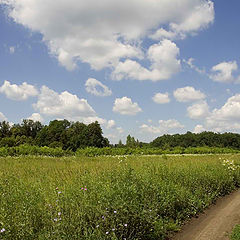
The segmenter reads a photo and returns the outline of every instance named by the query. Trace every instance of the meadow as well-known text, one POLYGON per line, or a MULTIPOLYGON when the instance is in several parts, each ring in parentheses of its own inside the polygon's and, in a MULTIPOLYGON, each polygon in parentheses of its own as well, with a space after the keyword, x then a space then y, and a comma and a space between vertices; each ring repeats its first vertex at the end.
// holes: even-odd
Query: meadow
POLYGON ((183 223, 213 203, 220 197, 230 193, 240 186, 240 155, 236 154, 229 155, 165 156, 110 156, 88 157, 81 156, 61 157, 26 156, 18 157, 0 157, 0 240, 43 240, 47 239, 52 240, 62 239, 67 240, 108 240, 145 240, 168 239, 171 234, 179 229, 183 223))

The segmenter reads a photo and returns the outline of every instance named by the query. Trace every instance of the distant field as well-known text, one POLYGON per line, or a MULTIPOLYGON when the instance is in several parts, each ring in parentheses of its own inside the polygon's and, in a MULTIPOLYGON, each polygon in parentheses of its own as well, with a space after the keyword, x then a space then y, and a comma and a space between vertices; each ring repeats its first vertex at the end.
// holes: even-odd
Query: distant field
POLYGON ((147 240, 166 239, 170 232, 178 230, 182 223, 194 215, 200 212, 219 197, 229 193, 240 186, 240 155, 218 155, 206 156, 139 156, 117 157, 67 157, 61 158, 39 157, 14 157, 0 158, 0 239, 13 240, 43 240, 47 239, 52 240, 60 239, 76 240, 104 240, 108 239, 147 240))

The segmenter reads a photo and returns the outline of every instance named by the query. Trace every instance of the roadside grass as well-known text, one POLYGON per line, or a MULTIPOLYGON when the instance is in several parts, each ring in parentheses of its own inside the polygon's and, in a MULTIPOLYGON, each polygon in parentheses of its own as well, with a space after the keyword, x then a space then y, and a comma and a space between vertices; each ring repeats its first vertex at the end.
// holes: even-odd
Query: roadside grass
POLYGON ((230 238, 232 240, 240 240, 240 225, 236 225, 233 230, 230 238))
POLYGON ((73 240, 77 239, 86 240, 145 240, 166 239, 170 233, 178 230, 183 222, 202 211, 219 197, 228 194, 240 185, 240 159, 238 155, 225 156, 217 155, 210 156, 152 156, 92 157, 64 157, 60 158, 40 157, 12 157, 0 158, 0 240, 46 240, 73 240))

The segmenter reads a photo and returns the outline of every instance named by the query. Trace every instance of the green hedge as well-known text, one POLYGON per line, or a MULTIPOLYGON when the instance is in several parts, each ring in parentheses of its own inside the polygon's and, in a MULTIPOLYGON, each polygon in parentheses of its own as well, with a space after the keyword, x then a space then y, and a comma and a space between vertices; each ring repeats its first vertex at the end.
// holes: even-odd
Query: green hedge
POLYGON ((59 148, 51 148, 46 146, 42 147, 27 145, 23 144, 25 145, 22 145, 14 147, 1 147, 0 150, 0 157, 13 156, 32 155, 51 156, 59 157, 61 156, 65 156, 72 155, 74 154, 70 151, 64 151, 63 149, 59 148))
POLYGON ((160 148, 112 148, 108 147, 104 148, 100 148, 88 147, 89 148, 79 149, 75 152, 76 156, 90 156, 88 157, 97 156, 101 156, 106 155, 106 156, 127 155, 152 155, 173 154, 214 154, 235 153, 239 153, 240 151, 235 149, 225 148, 220 148, 212 147, 214 148, 206 147, 192 147, 186 148, 178 147, 171 149, 164 150, 160 148))
POLYGON ((53 148, 45 146, 41 147, 24 144, 14 147, 0 147, 0 157, 13 156, 30 155, 53 156, 59 157, 62 156, 69 156, 73 155, 78 156, 86 156, 90 157, 97 156, 108 156, 131 155, 153 155, 176 154, 217 154, 236 153, 240 153, 240 151, 235 149, 225 148, 219 148, 213 147, 215 148, 205 147, 192 147, 186 148, 178 147, 170 149, 164 150, 160 148, 114 148, 108 147, 102 148, 88 147, 83 149, 79 149, 75 152, 68 150, 64 150, 59 147, 53 148))

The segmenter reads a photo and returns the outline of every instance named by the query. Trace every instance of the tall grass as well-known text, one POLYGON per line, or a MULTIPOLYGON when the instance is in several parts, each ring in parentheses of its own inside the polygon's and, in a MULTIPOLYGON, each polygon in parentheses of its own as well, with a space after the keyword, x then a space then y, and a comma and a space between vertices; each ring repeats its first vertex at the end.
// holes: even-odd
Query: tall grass
POLYGON ((236 161, 232 169, 226 160, 224 166, 222 156, 213 156, 147 157, 136 156, 128 157, 97 157, 93 158, 77 157, 52 158, 46 157, 13 157, 0 158, 0 239, 9 240, 43 240, 47 239, 52 240, 60 239, 69 240, 104 240, 108 239, 115 240, 145 240, 166 239, 170 232, 178 230, 182 223, 186 220, 200 212, 219 197, 229 193, 240 185, 240 172, 236 164, 240 163, 238 155, 234 155, 230 158, 236 161))

